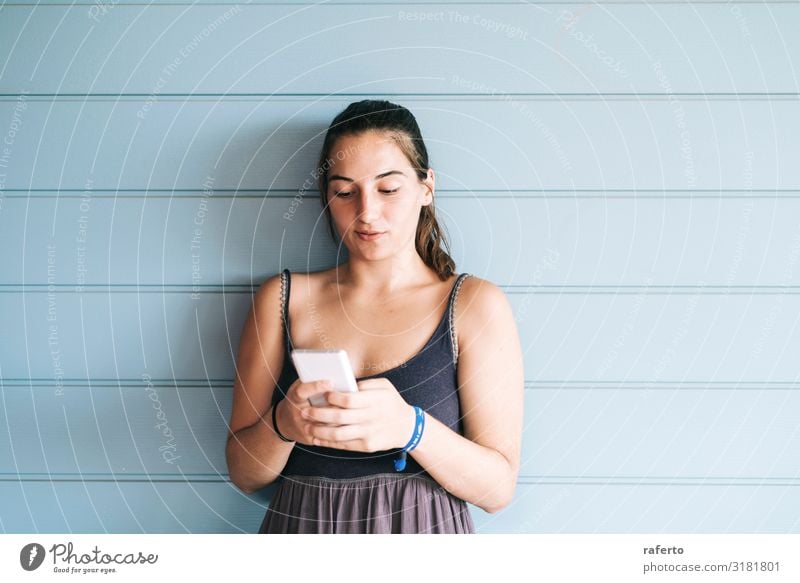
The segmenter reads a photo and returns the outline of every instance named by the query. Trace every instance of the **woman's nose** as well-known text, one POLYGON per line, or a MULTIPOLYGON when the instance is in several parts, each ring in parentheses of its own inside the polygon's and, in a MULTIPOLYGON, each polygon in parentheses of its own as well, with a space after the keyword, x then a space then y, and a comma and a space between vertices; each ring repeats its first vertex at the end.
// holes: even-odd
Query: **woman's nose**
POLYGON ((359 197, 357 211, 360 219, 364 222, 370 223, 373 218, 375 218, 378 211, 380 202, 375 193, 366 192, 362 191, 359 197))

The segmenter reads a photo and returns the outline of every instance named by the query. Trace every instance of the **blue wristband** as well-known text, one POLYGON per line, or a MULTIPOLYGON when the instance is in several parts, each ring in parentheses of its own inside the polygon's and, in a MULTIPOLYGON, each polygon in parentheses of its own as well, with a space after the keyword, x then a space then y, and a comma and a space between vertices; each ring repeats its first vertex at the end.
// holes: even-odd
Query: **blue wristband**
POLYGON ((414 406, 414 409, 416 417, 415 427, 411 438, 394 461, 395 471, 399 472, 404 470, 406 466, 407 456, 407 452, 411 451, 416 448, 420 441, 424 430, 425 418, 423 410, 419 406, 414 406))

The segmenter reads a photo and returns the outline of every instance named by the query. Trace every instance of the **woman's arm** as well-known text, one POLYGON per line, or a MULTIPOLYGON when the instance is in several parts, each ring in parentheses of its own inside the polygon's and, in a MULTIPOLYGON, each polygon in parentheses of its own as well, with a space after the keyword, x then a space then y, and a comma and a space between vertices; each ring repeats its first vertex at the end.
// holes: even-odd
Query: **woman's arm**
MULTIPOLYGON (((270 402, 283 365, 284 352, 280 297, 280 274, 270 278, 261 285, 255 296, 242 333, 237 359, 231 418, 226 449, 226 459, 231 480, 241 490, 250 493, 274 481, 285 466, 294 444, 280 439, 272 428, 270 402)), ((281 405, 278 409, 279 415, 286 415, 285 407, 281 405)), ((282 429, 287 426, 278 416, 278 426, 282 429)))
POLYGON ((426 415, 424 434, 418 446, 409 454, 450 493, 491 513, 498 511, 510 502, 514 494, 519 469, 523 413, 524 389, 523 357, 513 313, 504 292, 488 281, 471 277, 464 280, 457 302, 455 326, 459 340, 458 378, 464 433, 463 437, 430 415, 426 415))

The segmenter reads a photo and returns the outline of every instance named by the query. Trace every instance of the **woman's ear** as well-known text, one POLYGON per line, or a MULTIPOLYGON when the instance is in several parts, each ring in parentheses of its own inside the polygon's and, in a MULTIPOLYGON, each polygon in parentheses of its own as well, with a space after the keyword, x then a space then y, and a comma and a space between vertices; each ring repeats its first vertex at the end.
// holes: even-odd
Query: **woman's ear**
POLYGON ((435 175, 433 169, 429 167, 427 177, 422 181, 425 189, 426 189, 424 203, 423 201, 423 206, 430 205, 433 201, 435 186, 435 175))

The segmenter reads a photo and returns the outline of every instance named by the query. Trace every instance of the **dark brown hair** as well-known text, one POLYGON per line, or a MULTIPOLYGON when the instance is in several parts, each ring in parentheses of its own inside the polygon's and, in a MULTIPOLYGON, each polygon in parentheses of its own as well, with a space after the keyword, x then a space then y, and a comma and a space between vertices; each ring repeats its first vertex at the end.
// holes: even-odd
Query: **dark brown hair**
MULTIPOLYGON (((328 171, 333 162, 330 158, 330 152, 337 139, 346 135, 358 135, 373 130, 387 132, 407 157, 421 182, 426 178, 429 167, 428 154, 417 121, 411 112, 404 107, 384 100, 363 100, 351 104, 334 118, 325 136, 318 164, 318 186, 321 202, 333 240, 338 242, 327 198, 328 182, 328 171)), ((443 282, 454 273, 456 266, 449 253, 449 245, 445 231, 439 225, 435 215, 434 200, 428 205, 422 207, 417 227, 415 242, 416 249, 425 264, 435 271, 443 282)))

